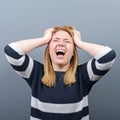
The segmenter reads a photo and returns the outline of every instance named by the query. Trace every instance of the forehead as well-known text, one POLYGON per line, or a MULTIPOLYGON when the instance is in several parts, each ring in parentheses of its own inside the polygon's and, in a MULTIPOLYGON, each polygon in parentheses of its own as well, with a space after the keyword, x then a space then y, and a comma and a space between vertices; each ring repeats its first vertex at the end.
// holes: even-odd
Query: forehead
POLYGON ((73 38, 69 35, 69 33, 68 32, 61 30, 59 31, 57 31, 57 32, 53 34, 53 38, 59 37, 60 38, 65 37, 71 39, 73 38))

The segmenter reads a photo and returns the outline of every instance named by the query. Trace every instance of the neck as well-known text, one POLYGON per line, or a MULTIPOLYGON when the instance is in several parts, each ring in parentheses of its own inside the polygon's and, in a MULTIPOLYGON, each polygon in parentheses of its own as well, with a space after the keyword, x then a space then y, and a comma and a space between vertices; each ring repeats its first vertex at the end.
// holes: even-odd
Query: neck
POLYGON ((69 64, 65 65, 59 64, 60 65, 52 64, 53 66, 54 71, 63 71, 64 72, 68 70, 69 66, 69 64))

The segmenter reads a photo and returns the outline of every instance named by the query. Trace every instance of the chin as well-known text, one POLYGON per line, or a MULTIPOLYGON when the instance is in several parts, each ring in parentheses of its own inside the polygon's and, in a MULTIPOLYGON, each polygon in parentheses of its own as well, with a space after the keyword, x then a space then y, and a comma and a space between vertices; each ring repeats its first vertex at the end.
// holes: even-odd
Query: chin
POLYGON ((64 62, 60 61, 62 62, 56 62, 56 65, 60 66, 64 66, 70 64, 65 62, 64 62))
POLYGON ((56 65, 65 65, 65 63, 63 62, 57 62, 56 65))

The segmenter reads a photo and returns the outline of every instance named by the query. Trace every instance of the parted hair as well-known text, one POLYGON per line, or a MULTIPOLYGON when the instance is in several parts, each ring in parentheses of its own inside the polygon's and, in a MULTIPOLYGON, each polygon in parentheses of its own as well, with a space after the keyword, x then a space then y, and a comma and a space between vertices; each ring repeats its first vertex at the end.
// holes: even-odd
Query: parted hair
MULTIPOLYGON (((55 72, 53 68, 51 59, 49 53, 49 46, 50 45, 46 46, 44 56, 44 74, 42 80, 43 84, 44 84, 49 87, 51 87, 55 85, 56 81, 56 77, 55 72)), ((75 83, 76 81, 75 75, 78 63, 78 56, 76 47, 74 46, 73 56, 72 57, 70 61, 70 65, 68 69, 65 73, 64 78, 64 84, 66 85, 70 85, 75 83)), ((73 31, 75 28, 71 26, 63 26, 61 27, 54 27, 54 29, 52 33, 52 36, 57 32, 62 30, 67 32, 71 37, 73 39, 74 39, 74 35, 73 31)))

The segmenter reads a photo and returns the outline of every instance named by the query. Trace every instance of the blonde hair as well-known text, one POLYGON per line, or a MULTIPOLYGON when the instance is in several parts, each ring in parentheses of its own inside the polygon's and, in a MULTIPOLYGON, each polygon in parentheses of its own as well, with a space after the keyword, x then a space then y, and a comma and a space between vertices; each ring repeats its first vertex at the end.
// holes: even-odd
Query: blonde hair
MULTIPOLYGON (((51 87, 55 85, 56 80, 56 76, 53 68, 51 59, 49 53, 49 46, 47 46, 45 50, 44 59, 44 75, 42 79, 43 84, 44 84, 49 87, 51 87)), ((70 61, 70 65, 64 76, 64 84, 66 85, 70 85, 76 82, 76 80, 75 75, 78 63, 78 56, 77 51, 75 46, 74 48, 73 55, 70 61)), ((73 33, 74 27, 68 26, 64 26, 62 27, 54 27, 54 29, 52 35, 53 35, 57 32, 61 30, 66 31, 72 38, 73 39, 74 39, 74 35, 73 33)))

